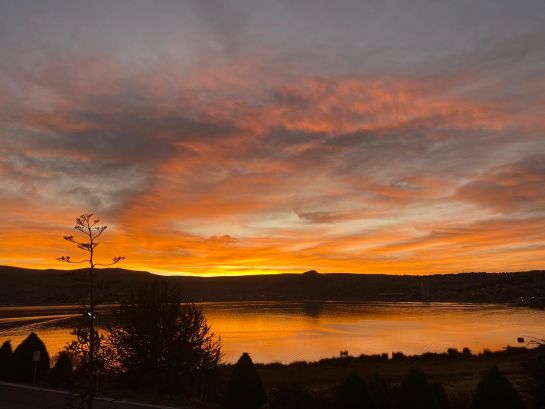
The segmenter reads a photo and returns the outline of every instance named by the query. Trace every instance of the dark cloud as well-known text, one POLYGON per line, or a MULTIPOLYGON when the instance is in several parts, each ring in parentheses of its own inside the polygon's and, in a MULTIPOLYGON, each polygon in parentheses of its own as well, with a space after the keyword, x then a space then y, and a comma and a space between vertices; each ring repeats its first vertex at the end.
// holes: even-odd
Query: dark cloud
POLYGON ((4 177, 8 180, 15 182, 18 194, 27 195, 35 200, 49 204, 57 202, 65 203, 71 203, 76 207, 92 209, 106 213, 117 211, 128 203, 130 199, 148 188, 151 178, 145 167, 134 164, 129 165, 106 161, 69 159, 62 157, 45 157, 37 155, 19 154, 13 153, 2 158, 1 162, 4 168, 4 177))
POLYGON ((304 222, 314 224, 331 223, 345 219, 346 215, 333 214, 333 213, 325 211, 299 212, 301 211, 294 210, 298 217, 304 222))
POLYGON ((503 213, 530 212, 545 213, 545 159, 545 155, 535 155, 518 162, 493 168, 489 170, 480 177, 458 188, 455 193, 455 198, 473 203, 479 206, 503 213))

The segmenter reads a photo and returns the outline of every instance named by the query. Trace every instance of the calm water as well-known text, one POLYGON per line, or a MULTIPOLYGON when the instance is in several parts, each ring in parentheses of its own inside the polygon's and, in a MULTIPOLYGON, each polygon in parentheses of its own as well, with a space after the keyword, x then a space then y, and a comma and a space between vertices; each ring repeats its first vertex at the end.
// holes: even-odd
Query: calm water
MULTIPOLYGON (((337 356, 341 350, 348 350, 351 355, 402 352, 412 354, 427 352, 443 352, 450 347, 461 349, 466 346, 476 353, 485 349, 498 350, 510 345, 516 345, 517 336, 545 337, 545 311, 505 306, 443 303, 398 303, 274 302, 243 302, 239 303, 200 303, 215 333, 221 336, 226 360, 233 362, 243 352, 250 352, 256 362, 291 362, 297 360, 315 360, 326 357, 337 356)), ((34 331, 43 339, 52 355, 71 339, 70 326, 76 311, 65 308, 34 307, 30 308, 0 308, 0 342, 10 338, 14 347, 29 333, 34 331)))

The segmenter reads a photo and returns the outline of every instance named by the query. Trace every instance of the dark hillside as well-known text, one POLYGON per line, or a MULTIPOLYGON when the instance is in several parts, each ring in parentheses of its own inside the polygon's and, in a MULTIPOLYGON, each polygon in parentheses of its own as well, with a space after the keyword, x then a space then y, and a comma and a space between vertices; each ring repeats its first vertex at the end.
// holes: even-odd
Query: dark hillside
MULTIPOLYGON (((457 302, 532 303, 538 306, 545 296, 545 271, 491 274, 487 273, 470 273, 426 276, 361 274, 319 274, 313 271, 302 274, 220 277, 157 276, 147 272, 118 269, 102 269, 97 271, 101 302, 117 302, 125 298, 134 290, 154 278, 180 286, 185 299, 197 301, 289 300, 335 300, 358 301, 450 301, 457 302)), ((85 293, 83 269, 69 272, 60 270, 37 270, 0 266, 0 305, 33 305, 77 303, 85 293)))

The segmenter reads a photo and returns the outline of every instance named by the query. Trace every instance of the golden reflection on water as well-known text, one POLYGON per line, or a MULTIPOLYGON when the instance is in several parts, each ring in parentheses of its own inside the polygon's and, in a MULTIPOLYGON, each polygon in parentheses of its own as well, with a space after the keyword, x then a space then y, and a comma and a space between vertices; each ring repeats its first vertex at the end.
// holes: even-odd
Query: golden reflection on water
MULTIPOLYGON (((497 350, 516 343, 517 336, 544 336, 545 320, 545 311, 505 306, 440 303, 362 303, 358 304, 305 302, 243 302, 239 303, 205 303, 201 304, 215 333, 221 337, 226 361, 235 361, 242 352, 249 352, 256 362, 290 362, 298 360, 315 360, 326 357, 338 356, 340 350, 348 350, 351 355, 389 353, 399 351, 408 354, 416 354, 426 352, 443 352, 450 347, 459 348, 468 347, 475 352, 480 352, 484 349, 497 350)), ((0 342, 10 338, 14 347, 31 331, 36 331, 53 355, 71 339, 69 327, 62 326, 68 324, 71 317, 51 316, 32 322, 32 316, 27 316, 14 324, 12 317, 0 308, 0 342)))

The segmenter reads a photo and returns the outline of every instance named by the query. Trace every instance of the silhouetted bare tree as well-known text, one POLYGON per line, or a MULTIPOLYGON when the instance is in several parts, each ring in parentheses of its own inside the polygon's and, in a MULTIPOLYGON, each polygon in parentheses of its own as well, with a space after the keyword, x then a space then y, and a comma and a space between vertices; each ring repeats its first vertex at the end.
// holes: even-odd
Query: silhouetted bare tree
POLYGON ((88 292, 88 301, 86 305, 84 302, 84 314, 86 317, 88 325, 86 329, 78 328, 74 331, 80 348, 76 348, 80 353, 84 354, 88 373, 88 384, 85 396, 88 409, 92 409, 94 396, 96 395, 97 362, 96 357, 99 348, 101 340, 98 333, 95 328, 96 311, 95 311, 97 303, 95 297, 95 268, 99 266, 105 267, 115 265, 126 258, 122 256, 115 257, 108 263, 95 263, 95 252, 97 247, 100 243, 96 240, 104 233, 108 226, 98 225, 101 220, 93 218, 93 214, 83 214, 76 218, 76 223, 74 227, 80 234, 84 238, 80 240, 71 235, 64 236, 65 240, 73 244, 79 249, 87 253, 87 257, 81 260, 74 260, 69 256, 58 257, 58 261, 74 264, 88 264, 88 270, 87 282, 88 292))

